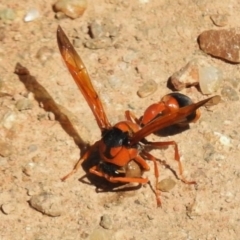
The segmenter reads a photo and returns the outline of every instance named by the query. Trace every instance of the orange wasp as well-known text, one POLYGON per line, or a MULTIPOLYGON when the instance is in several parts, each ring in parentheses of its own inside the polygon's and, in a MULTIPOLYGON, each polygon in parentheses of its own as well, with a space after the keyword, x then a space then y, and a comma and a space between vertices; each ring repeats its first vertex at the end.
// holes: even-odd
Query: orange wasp
POLYGON ((141 127, 137 122, 132 120, 132 114, 126 110, 126 120, 119 122, 114 125, 110 124, 106 115, 99 97, 94 89, 87 71, 80 57, 77 53, 73 46, 60 26, 57 28, 57 39, 59 50, 68 69, 86 100, 94 115, 101 132, 101 139, 97 141, 88 149, 69 174, 62 178, 63 181, 76 172, 84 161, 90 157, 94 150, 98 151, 100 158, 97 164, 89 169, 89 172, 103 178, 113 183, 135 183, 144 184, 150 181, 142 176, 132 177, 126 176, 126 166, 133 161, 139 165, 142 171, 149 171, 150 168, 145 159, 153 161, 156 181, 155 193, 157 202, 157 206, 161 206, 160 193, 157 189, 159 174, 157 162, 159 159, 156 158, 147 151, 147 147, 159 148, 171 145, 174 146, 175 155, 175 159, 178 163, 181 179, 184 183, 191 184, 195 184, 195 181, 186 181, 182 175, 183 171, 177 144, 173 141, 163 142, 151 142, 144 138, 152 133, 171 125, 187 121, 187 118, 200 107, 214 100, 217 96, 206 99, 194 104, 172 110, 159 117, 150 120, 145 126, 141 127))

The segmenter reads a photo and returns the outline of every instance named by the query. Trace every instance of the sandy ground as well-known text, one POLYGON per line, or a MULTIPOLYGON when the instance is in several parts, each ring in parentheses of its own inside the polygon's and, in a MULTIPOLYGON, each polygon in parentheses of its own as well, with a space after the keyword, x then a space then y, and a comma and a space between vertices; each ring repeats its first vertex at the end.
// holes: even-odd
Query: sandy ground
MULTIPOLYGON (((161 167, 160 172, 160 179, 171 177, 178 184, 169 192, 161 194, 162 208, 157 208, 154 194, 149 185, 130 191, 96 193, 96 185, 90 184, 86 177, 83 182, 78 180, 86 174, 82 168, 64 183, 59 179, 70 171, 78 159, 83 149, 82 140, 91 144, 100 139, 100 132, 91 111, 79 91, 62 61, 56 42, 56 28, 60 24, 71 40, 75 41, 76 48, 86 65, 94 85, 101 98, 110 121, 114 123, 124 119, 124 111, 130 109, 139 117, 149 104, 157 101, 165 94, 171 92, 166 83, 168 78, 194 57, 204 57, 213 65, 221 69, 225 80, 240 79, 239 65, 230 64, 206 55, 200 51, 197 42, 197 36, 204 30, 217 28, 210 19, 211 14, 228 14, 227 28, 239 26, 240 18, 239 12, 240 4, 238 0, 226 1, 192 1, 188 0, 170 1, 163 0, 135 1, 96 0, 89 2, 87 10, 82 17, 74 20, 54 18, 51 1, 21 1, 11 0, 0 4, 0 10, 7 7, 17 10, 20 17, 6 23, 0 20, 2 40, 0 42, 0 145, 0 240, 21 239, 111 239, 118 240, 175 239, 239 239, 240 205, 240 176, 239 153, 240 149, 239 120, 239 101, 230 101, 226 99, 209 110, 202 108, 202 116, 199 122, 191 125, 189 130, 173 136, 161 138, 153 135, 149 139, 156 141, 173 139, 178 143, 184 168, 184 176, 188 179, 197 180, 198 186, 190 186, 178 181, 170 171, 161 167), (52 217, 38 211, 30 206, 29 201, 32 197, 44 193, 53 198, 50 207, 61 216, 52 217), (95 20, 106 26, 106 39, 93 50, 87 29, 95 20), (154 80, 158 86, 157 92, 146 98, 139 98, 136 93, 140 86, 148 80, 154 80), (21 18, 31 6, 40 10, 41 19, 26 23, 21 18), (27 68, 31 75, 27 80, 13 73, 17 63, 27 68), (109 42, 109 34, 114 37, 109 42)), ((177 166, 173 159, 173 148, 151 152, 156 156, 165 160, 177 171, 177 166)), ((196 101, 207 98, 194 88, 182 91, 196 101)), ((153 166, 150 162, 151 171, 144 174, 154 183, 153 166)), ((238 82, 236 88, 239 95, 238 82)))

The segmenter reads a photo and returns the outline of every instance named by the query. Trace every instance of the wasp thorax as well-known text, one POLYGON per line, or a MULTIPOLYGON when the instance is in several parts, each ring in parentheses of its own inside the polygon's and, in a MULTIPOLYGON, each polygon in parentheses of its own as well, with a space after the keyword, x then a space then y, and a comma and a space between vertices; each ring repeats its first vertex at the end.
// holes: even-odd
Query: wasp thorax
POLYGON ((104 144, 108 147, 129 146, 129 136, 128 132, 124 132, 120 129, 115 127, 111 128, 113 129, 107 130, 103 133, 102 141, 103 139, 104 144))

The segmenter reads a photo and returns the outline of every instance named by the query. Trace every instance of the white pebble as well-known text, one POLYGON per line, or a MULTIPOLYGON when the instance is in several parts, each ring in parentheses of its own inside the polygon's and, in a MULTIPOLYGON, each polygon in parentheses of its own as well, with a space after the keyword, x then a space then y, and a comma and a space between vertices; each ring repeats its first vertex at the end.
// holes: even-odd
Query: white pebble
POLYGON ((222 71, 219 69, 212 66, 206 66, 199 69, 199 82, 200 88, 203 94, 211 94, 217 91, 217 90, 223 79, 222 71))
POLYGON ((31 8, 31 10, 30 8, 24 18, 25 23, 26 22, 29 22, 34 20, 40 17, 40 15, 39 11, 35 8, 31 8))
POLYGON ((222 134, 218 132, 214 132, 214 135, 218 136, 219 138, 220 143, 223 145, 227 146, 231 146, 231 142, 230 138, 225 135, 222 134))

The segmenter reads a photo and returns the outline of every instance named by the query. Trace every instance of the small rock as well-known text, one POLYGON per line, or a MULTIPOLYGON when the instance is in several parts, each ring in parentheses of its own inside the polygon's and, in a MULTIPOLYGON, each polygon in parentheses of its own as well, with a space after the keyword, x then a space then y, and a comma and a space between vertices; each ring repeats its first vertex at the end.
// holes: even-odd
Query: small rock
POLYGON ((204 60, 199 59, 194 59, 187 63, 187 65, 182 68, 171 76, 170 81, 174 88, 179 91, 187 87, 198 85, 199 79, 199 65, 206 65, 204 60))
POLYGON ((157 183, 157 189, 163 192, 168 192, 175 187, 176 183, 175 181, 170 178, 166 178, 168 179, 164 179, 157 183))
POLYGON ((43 192, 43 193, 36 195, 32 196, 29 203, 35 209, 49 216, 56 217, 61 215, 63 210, 63 208, 60 197, 52 194, 51 193, 43 192))
POLYGON ((0 156, 5 157, 11 156, 10 155, 12 151, 12 148, 10 144, 7 143, 0 139, 0 156))
POLYGON ((62 12, 58 12, 55 14, 55 18, 59 20, 66 18, 68 17, 62 12))
POLYGON ((33 183, 28 186, 26 188, 28 196, 31 196, 39 194, 41 191, 42 193, 42 186, 39 184, 33 183))
POLYGON ((138 91, 137 92, 138 96, 142 98, 144 98, 154 93, 157 89, 157 84, 154 80, 150 80, 146 82, 141 86, 140 86, 138 91))
POLYGON ((126 166, 125 172, 126 170, 125 176, 128 177, 134 178, 141 177, 143 172, 142 171, 141 167, 136 162, 132 160, 132 161, 129 162, 126 166))
POLYGON ((34 20, 40 17, 40 13, 39 13, 38 9, 34 8, 31 8, 31 10, 30 8, 24 18, 25 23, 26 22, 29 22, 34 20))
POLYGON ((109 60, 107 56, 101 56, 100 58, 99 56, 98 62, 102 64, 106 64, 108 61, 109 60))
POLYGON ((28 146, 28 150, 31 154, 31 152, 35 152, 38 148, 38 145, 34 144, 31 144, 28 146))
POLYGON ((134 51, 133 50, 129 50, 123 57, 123 61, 127 63, 130 63, 134 61, 138 58, 138 54, 134 51))
POLYGON ((4 21, 9 21, 9 20, 11 21, 15 19, 16 17, 16 13, 13 9, 9 8, 5 8, 7 9, 0 10, 0 19, 2 19, 4 21))
POLYGON ((28 163, 27 165, 22 168, 22 172, 27 176, 32 176, 34 172, 33 171, 33 170, 35 166, 35 164, 33 163, 28 163))
POLYGON ((114 89, 119 89, 121 87, 122 83, 122 81, 118 76, 111 74, 108 78, 108 82, 110 86, 114 89))
POLYGON ((7 215, 13 213, 16 208, 13 203, 8 203, 4 204, 1 206, 3 213, 7 215))
POLYGON ((214 14, 210 16, 211 19, 214 24, 219 27, 223 27, 227 25, 228 23, 228 15, 224 14, 214 14))
POLYGON ((12 111, 10 110, 4 114, 2 120, 1 119, 1 124, 7 129, 11 129, 13 125, 16 120, 16 114, 12 111))
POLYGON ((87 0, 59 0, 54 4, 53 8, 55 12, 62 12, 67 16, 73 19, 81 17, 85 11, 87 7, 87 0))
POLYGON ((82 40, 78 38, 74 38, 73 41, 73 46, 76 48, 78 48, 82 46, 83 44, 82 40))
POLYGON ((99 39, 90 39, 86 42, 84 44, 85 47, 91 49, 102 49, 107 48, 112 46, 112 42, 110 38, 106 37, 103 37, 99 39))
POLYGON ((239 98, 238 94, 236 90, 229 86, 223 86, 225 87, 221 90, 221 94, 224 98, 225 97, 230 101, 238 101, 239 99, 239 98))
POLYGON ((89 234, 83 231, 80 235, 81 239, 85 239, 88 238, 89 234))
POLYGON ((239 51, 240 45, 240 28, 231 28, 233 29, 215 30, 208 30, 201 33, 198 39, 201 50, 205 52, 206 53, 218 58, 234 63, 239 63, 240 61, 239 51))
POLYGON ((202 205, 198 200, 197 202, 197 198, 196 198, 193 203, 189 203, 189 204, 186 208, 186 214, 190 219, 194 219, 196 217, 200 216, 202 213, 202 205))
POLYGON ((95 20, 89 25, 90 35, 91 33, 91 38, 99 38, 104 36, 104 33, 103 26, 100 21, 96 20, 95 20))
POLYGON ((199 85, 202 93, 205 94, 211 94, 217 91, 219 88, 223 79, 223 75, 221 70, 212 66, 207 66, 199 69, 199 85))
POLYGON ((208 143, 203 146, 204 152, 204 153, 203 157, 206 162, 210 162, 210 161, 215 159, 215 155, 216 153, 214 148, 212 144, 208 143))
POLYGON ((112 229, 113 225, 112 220, 109 215, 105 214, 101 217, 100 226, 101 226, 106 229, 112 229))
POLYGON ((153 220, 154 218, 155 217, 151 214, 147 214, 147 216, 149 220, 153 220))
POLYGON ((32 109, 33 105, 32 101, 26 98, 23 98, 21 99, 16 102, 16 108, 20 111, 25 110, 32 109))
POLYGON ((219 141, 222 145, 227 146, 232 146, 231 141, 231 139, 225 135, 221 133, 217 132, 214 132, 214 136, 215 134, 219 139, 219 141))
POLYGON ((202 58, 197 58, 199 59, 194 59, 187 63, 187 65, 171 76, 170 81, 174 88, 179 91, 180 90, 187 87, 200 85, 200 88, 203 94, 210 94, 214 92, 219 88, 221 83, 223 79, 221 70, 212 66, 202 58))
POLYGON ((44 47, 41 47, 38 51, 36 55, 36 58, 40 60, 40 62, 44 63, 45 62, 50 58, 51 58, 52 54, 53 54, 53 50, 46 46, 42 46, 44 47))

